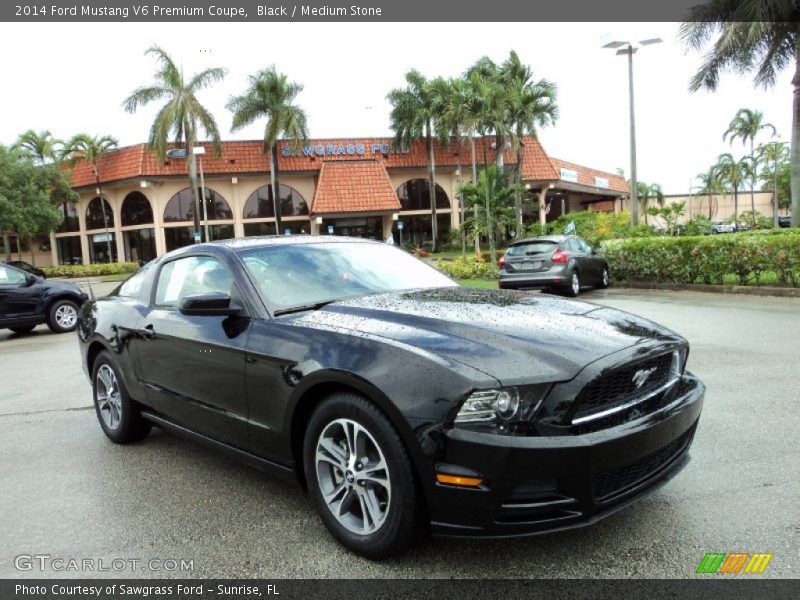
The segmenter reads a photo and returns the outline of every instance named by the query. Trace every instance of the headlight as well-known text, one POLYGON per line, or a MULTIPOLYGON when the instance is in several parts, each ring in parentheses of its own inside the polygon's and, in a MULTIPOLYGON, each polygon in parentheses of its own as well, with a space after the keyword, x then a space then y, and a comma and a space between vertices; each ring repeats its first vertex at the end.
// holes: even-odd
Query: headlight
POLYGON ((673 355, 671 378, 678 378, 682 376, 684 371, 688 354, 688 347, 684 347, 679 349, 674 350, 673 355))
POLYGON ((530 419, 540 404, 549 386, 528 386, 523 388, 511 387, 499 389, 477 391, 470 394, 462 404, 454 420, 454 424, 485 423, 492 423, 499 424, 530 419))

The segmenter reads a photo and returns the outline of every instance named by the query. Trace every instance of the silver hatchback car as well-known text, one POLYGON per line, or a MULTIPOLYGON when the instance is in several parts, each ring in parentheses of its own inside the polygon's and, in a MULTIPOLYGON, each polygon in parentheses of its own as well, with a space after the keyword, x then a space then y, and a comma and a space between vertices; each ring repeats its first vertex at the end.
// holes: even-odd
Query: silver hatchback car
POLYGON ((584 287, 591 286, 605 288, 609 282, 609 272, 606 260, 583 239, 577 236, 552 235, 525 239, 516 242, 509 247, 500 262, 499 287, 505 289, 548 288, 571 297, 577 296, 584 287))

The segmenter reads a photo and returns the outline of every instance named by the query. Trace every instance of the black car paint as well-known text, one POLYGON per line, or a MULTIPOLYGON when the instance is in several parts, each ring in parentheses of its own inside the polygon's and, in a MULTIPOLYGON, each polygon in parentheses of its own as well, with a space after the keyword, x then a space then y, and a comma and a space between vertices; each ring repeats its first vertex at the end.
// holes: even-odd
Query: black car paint
MULTIPOLYGON (((68 299, 80 306, 89 298, 77 285, 66 282, 50 280, 45 280, 35 275, 16 269, 26 275, 26 284, 0 284, 0 328, 17 327, 23 327, 43 323, 47 320, 50 307, 55 302, 62 299, 68 299)), ((6 264, 5 268, 15 268, 6 264)))
POLYGON ((689 373, 685 377, 693 389, 654 413, 600 431, 577 435, 566 430, 524 436, 487 434, 451 426, 454 413, 469 392, 506 385, 568 382, 598 373, 601 368, 661 350, 685 346, 685 340, 666 329, 633 315, 589 304, 504 290, 479 290, 458 287, 390 293, 338 301, 317 310, 273 317, 236 256, 236 250, 258 243, 336 243, 328 238, 297 237, 288 239, 244 240, 199 245, 175 251, 149 265, 149 281, 138 299, 113 295, 87 303, 81 311, 78 330, 86 373, 101 348, 113 351, 126 387, 151 420, 228 449, 249 462, 279 473, 300 472, 303 427, 312 409, 329 391, 346 387, 359 391, 381 408, 396 427, 414 463, 435 532, 448 535, 520 535, 588 523, 647 491, 685 464, 685 452, 651 479, 611 503, 597 503, 586 486, 593 470, 621 464, 693 429, 702 405, 703 387, 689 373), (152 282, 160 267, 172 258, 198 253, 217 255, 236 275, 236 302, 243 308, 238 316, 188 317, 178 311, 152 308, 152 282), (529 479, 554 479, 558 492, 572 499, 568 516, 531 522, 498 523, 496 515, 514 484, 529 479), (453 470, 478 474, 488 482, 479 489, 461 489, 435 483, 435 473, 453 470))

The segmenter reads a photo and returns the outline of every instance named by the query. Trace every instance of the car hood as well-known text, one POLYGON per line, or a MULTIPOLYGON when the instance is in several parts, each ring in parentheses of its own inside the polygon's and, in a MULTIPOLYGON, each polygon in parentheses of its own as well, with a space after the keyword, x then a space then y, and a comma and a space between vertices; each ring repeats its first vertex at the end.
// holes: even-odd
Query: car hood
POLYGON ((70 293, 77 296, 88 297, 88 295, 76 284, 68 282, 55 280, 44 280, 38 283, 49 291, 49 293, 70 293))
POLYGON ((450 287, 444 288, 373 295, 335 302, 313 312, 293 317, 292 321, 299 326, 329 328, 333 327, 384 338, 426 350, 477 369, 497 379, 504 385, 570 380, 587 364, 612 353, 640 344, 650 345, 684 343, 683 339, 665 328, 628 313, 591 304, 543 295, 504 290, 450 287))

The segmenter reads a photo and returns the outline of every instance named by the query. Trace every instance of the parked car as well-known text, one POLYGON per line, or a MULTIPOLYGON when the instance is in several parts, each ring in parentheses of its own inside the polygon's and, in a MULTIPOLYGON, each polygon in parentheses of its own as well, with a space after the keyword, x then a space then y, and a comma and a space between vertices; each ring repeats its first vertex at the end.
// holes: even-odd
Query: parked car
POLYGON ((548 288, 571 297, 577 296, 584 287, 591 286, 606 288, 609 282, 609 270, 606 260, 582 238, 577 236, 552 235, 524 239, 512 244, 499 262, 499 288, 506 289, 548 288))
POLYGON ((16 268, 38 276, 44 279, 47 278, 43 270, 32 265, 24 261, 19 260, 17 261, 7 261, 2 264, 7 264, 16 268))
POLYGON ((513 537, 591 524, 644 496, 679 471, 687 461, 704 394, 704 384, 685 370, 688 342, 660 325, 610 308, 514 291, 463 288, 432 267, 385 243, 343 237, 293 236, 228 240, 180 248, 146 265, 108 296, 87 302, 80 311, 78 333, 84 370, 90 377, 98 423, 109 440, 122 444, 144 439, 153 424, 183 434, 268 471, 295 477, 307 489, 327 529, 347 548, 374 559, 404 551, 425 529, 439 535, 513 537))
POLYGON ((779 216, 778 219, 778 223, 779 227, 783 228, 787 228, 791 227, 791 216, 779 216))
POLYGON ((17 333, 28 333, 38 324, 46 323, 53 332, 60 333, 75 330, 79 308, 89 297, 77 286, 68 282, 54 281, 47 281, 36 275, 19 269, 9 264, 0 264, 0 328, 7 328, 17 333))

